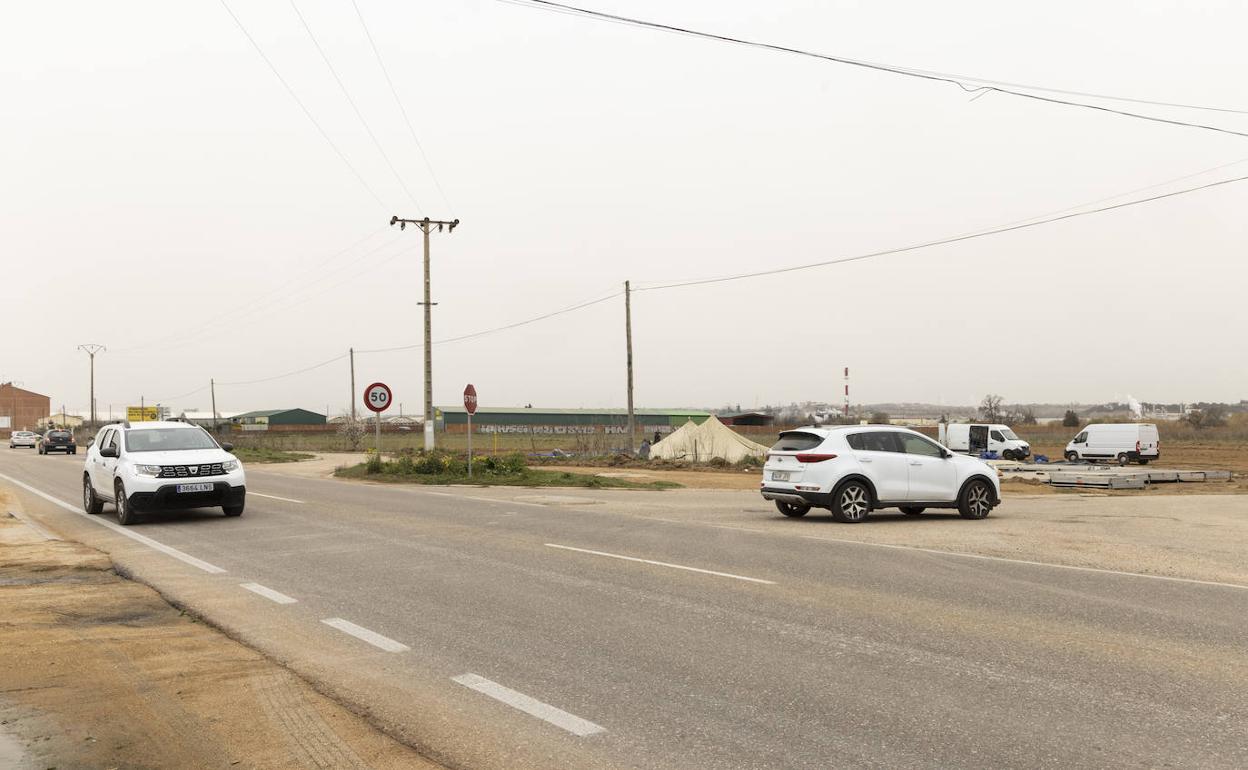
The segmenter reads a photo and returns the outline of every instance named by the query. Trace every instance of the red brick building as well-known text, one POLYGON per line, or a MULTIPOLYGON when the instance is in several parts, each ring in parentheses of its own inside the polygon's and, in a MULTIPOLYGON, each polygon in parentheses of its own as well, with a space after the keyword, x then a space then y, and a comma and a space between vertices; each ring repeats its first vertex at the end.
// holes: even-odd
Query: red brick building
POLYGON ((0 432, 7 436, 11 430, 33 430, 41 424, 45 424, 50 414, 50 397, 16 387, 11 383, 2 383, 0 387, 0 432))

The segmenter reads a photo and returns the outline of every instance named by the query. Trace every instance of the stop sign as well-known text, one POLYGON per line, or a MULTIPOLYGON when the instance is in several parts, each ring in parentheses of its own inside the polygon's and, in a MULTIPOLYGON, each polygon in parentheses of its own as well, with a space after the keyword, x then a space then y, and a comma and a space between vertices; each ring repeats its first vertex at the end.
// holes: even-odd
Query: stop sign
POLYGON ((463 394, 464 400, 464 406, 469 415, 474 414, 477 410, 477 394, 475 388, 472 384, 468 384, 465 389, 463 394))

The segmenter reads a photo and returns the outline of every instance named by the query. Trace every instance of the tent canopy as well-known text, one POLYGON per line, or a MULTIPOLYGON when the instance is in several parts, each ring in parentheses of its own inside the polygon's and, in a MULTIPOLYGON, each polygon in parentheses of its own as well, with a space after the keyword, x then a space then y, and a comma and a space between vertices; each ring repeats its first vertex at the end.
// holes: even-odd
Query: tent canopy
POLYGON ((763 458, 768 448, 736 433, 713 416, 697 426, 691 420, 653 446, 650 455, 654 459, 683 460, 703 462, 718 458, 735 463, 750 457, 763 458))

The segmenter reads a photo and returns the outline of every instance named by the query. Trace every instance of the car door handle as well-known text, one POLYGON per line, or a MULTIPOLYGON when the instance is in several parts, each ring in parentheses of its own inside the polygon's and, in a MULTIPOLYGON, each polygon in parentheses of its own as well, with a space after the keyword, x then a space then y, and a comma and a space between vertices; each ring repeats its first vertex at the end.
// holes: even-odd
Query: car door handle
POLYGON ((914 466, 921 466, 922 464, 921 462, 913 461, 909 463, 909 465, 914 466))
POLYGON ((870 463, 874 461, 870 458, 859 457, 858 460, 862 463, 870 463))

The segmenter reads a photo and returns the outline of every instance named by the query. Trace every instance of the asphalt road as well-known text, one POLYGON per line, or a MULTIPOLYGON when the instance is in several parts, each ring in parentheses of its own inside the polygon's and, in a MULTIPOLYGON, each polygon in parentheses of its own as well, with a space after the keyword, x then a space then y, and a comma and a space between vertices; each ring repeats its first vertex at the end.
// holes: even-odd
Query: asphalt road
MULTIPOLYGON (((820 538, 837 534, 818 524, 807 537, 626 515, 593 507, 496 500, 473 490, 370 485, 293 477, 250 466, 247 512, 229 520, 216 511, 170 515, 127 530, 151 540, 140 542, 118 532, 110 506, 96 521, 16 487, 27 513, 49 528, 109 552, 122 569, 296 671, 435 759, 462 768, 686 768, 1248 766, 1248 589, 877 547, 820 538)), ((0 450, 0 473, 77 508, 82 459, 0 450)), ((661 517, 663 494, 642 493, 661 517)))

